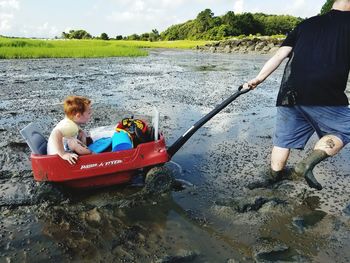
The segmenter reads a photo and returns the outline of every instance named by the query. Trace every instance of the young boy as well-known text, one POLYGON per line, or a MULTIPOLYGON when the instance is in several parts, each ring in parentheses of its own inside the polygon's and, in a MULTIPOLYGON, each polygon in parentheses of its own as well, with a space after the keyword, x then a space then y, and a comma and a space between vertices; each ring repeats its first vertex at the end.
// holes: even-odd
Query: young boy
POLYGON ((84 155, 93 153, 86 146, 87 135, 84 131, 80 129, 79 125, 87 123, 90 119, 92 114, 91 101, 85 97, 75 96, 68 96, 64 102, 64 106, 65 118, 58 123, 52 131, 48 140, 47 153, 49 155, 53 155, 58 154, 62 159, 66 160, 71 164, 75 164, 78 158, 78 155, 84 155))

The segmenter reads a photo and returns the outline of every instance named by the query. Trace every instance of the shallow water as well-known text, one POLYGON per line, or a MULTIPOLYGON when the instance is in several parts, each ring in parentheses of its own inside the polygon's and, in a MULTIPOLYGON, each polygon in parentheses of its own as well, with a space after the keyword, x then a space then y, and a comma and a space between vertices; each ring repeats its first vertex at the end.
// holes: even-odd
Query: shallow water
MULTIPOLYGON (((235 91, 240 84, 256 75, 268 56, 262 55, 214 54, 174 50, 151 50, 149 57, 135 58, 23 60, 0 60, 0 137, 1 193, 0 258, 17 262, 48 261, 95 261, 156 262, 226 262, 230 259, 242 262, 290 261, 305 262, 350 262, 349 218, 350 192, 348 187, 350 180, 349 147, 344 148, 341 153, 316 167, 315 172, 325 188, 319 192, 309 189, 303 180, 287 181, 265 187, 249 190, 247 184, 261 180, 263 171, 267 169, 274 124, 275 100, 282 71, 282 66, 257 90, 241 96, 196 133, 167 165, 175 177, 184 183, 184 189, 155 196, 141 196, 130 202, 129 198, 143 190, 127 185, 79 193, 55 186, 38 184, 32 180, 28 149, 17 131, 33 120, 39 125, 46 136, 62 116, 60 103, 66 95, 75 94, 92 97, 94 112, 93 120, 85 129, 114 125, 124 117, 132 115, 150 118, 154 105, 161 112, 160 125, 169 146, 195 122, 235 91)), ((305 150, 292 152, 289 165, 293 165, 309 152, 316 140, 313 136, 305 150)))

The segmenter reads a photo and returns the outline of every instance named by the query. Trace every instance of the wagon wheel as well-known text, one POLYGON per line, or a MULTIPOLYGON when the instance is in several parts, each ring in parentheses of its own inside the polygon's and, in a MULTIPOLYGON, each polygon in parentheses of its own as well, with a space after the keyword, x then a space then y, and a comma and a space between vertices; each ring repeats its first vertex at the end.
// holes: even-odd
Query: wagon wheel
POLYGON ((154 167, 149 170, 146 175, 144 191, 145 191, 151 194, 159 194, 170 191, 171 190, 173 186, 175 181, 170 170, 166 167, 164 166, 160 166, 158 167, 154 167))

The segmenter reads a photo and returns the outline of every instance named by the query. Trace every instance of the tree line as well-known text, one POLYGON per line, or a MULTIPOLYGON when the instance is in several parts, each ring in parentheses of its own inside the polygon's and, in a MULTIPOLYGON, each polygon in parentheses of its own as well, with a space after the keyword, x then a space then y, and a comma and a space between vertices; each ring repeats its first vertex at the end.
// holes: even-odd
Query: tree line
POLYGON ((303 20, 302 18, 290 16, 291 15, 269 15, 261 13, 250 13, 236 14, 232 11, 227 12, 224 16, 214 16, 214 13, 210 9, 206 9, 197 15, 196 19, 188 21, 184 23, 171 26, 163 32, 161 34, 161 39, 166 40, 180 40, 184 39, 197 40, 218 40, 230 37, 245 35, 274 35, 285 34, 292 30, 295 26, 303 20))
POLYGON ((81 29, 77 30, 70 30, 68 33, 64 32, 63 31, 61 37, 65 39, 96 39, 109 40, 109 38, 107 34, 105 33, 101 33, 101 35, 97 37, 93 37, 92 35, 85 30, 81 29))
MULTIPOLYGON (((71 30, 67 33, 63 31, 62 38, 69 39, 98 39, 107 40, 112 39, 119 40, 140 40, 149 41, 172 40, 220 40, 231 37, 253 35, 266 35, 266 36, 286 34, 304 19, 288 15, 270 15, 262 13, 250 13, 236 14, 232 11, 227 12, 224 16, 215 16, 211 9, 205 9, 198 14, 195 19, 180 24, 172 25, 160 34, 156 28, 150 32, 141 34, 134 34, 127 36, 118 35, 114 38, 110 38, 106 33, 101 33, 101 36, 94 37, 84 30, 71 30)), ((335 0, 326 0, 321 10, 321 14, 328 12, 335 0)))
POLYGON ((214 16, 214 13, 209 9, 205 9, 204 11, 200 12, 194 20, 190 20, 184 23, 171 26, 160 34, 157 29, 153 29, 152 31, 138 35, 139 34, 134 34, 127 36, 118 35, 114 38, 110 38, 106 33, 102 33, 100 36, 94 37, 84 30, 71 30, 67 33, 63 31, 62 38, 67 39, 98 39, 107 40, 111 39, 122 40, 141 40, 148 41, 171 40, 220 40, 228 37, 253 34, 254 35, 270 35, 285 34, 292 30, 302 19, 286 15, 268 15, 261 13, 252 14, 250 13, 239 14, 237 15, 231 11, 222 16, 214 16))
POLYGON ((118 35, 114 38, 109 37, 107 33, 101 33, 100 36, 93 36, 85 30, 81 29, 77 30, 71 30, 68 32, 62 32, 61 37, 61 38, 66 39, 93 39, 110 40, 114 39, 115 40, 137 40, 152 41, 156 41, 161 40, 160 37, 158 30, 154 29, 149 33, 144 33, 140 35, 134 34, 124 37, 122 35, 118 35))

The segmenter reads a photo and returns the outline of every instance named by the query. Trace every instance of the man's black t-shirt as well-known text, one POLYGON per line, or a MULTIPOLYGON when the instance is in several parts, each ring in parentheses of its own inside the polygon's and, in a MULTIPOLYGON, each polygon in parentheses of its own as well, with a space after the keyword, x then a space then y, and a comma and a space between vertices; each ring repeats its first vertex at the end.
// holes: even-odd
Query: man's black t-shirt
POLYGON ((289 46, 293 48, 288 62, 286 66, 277 100, 277 106, 306 105, 349 105, 348 99, 345 93, 350 67, 350 12, 344 11, 332 10, 326 14, 310 18, 302 22, 290 33, 282 44, 282 46, 289 46))

